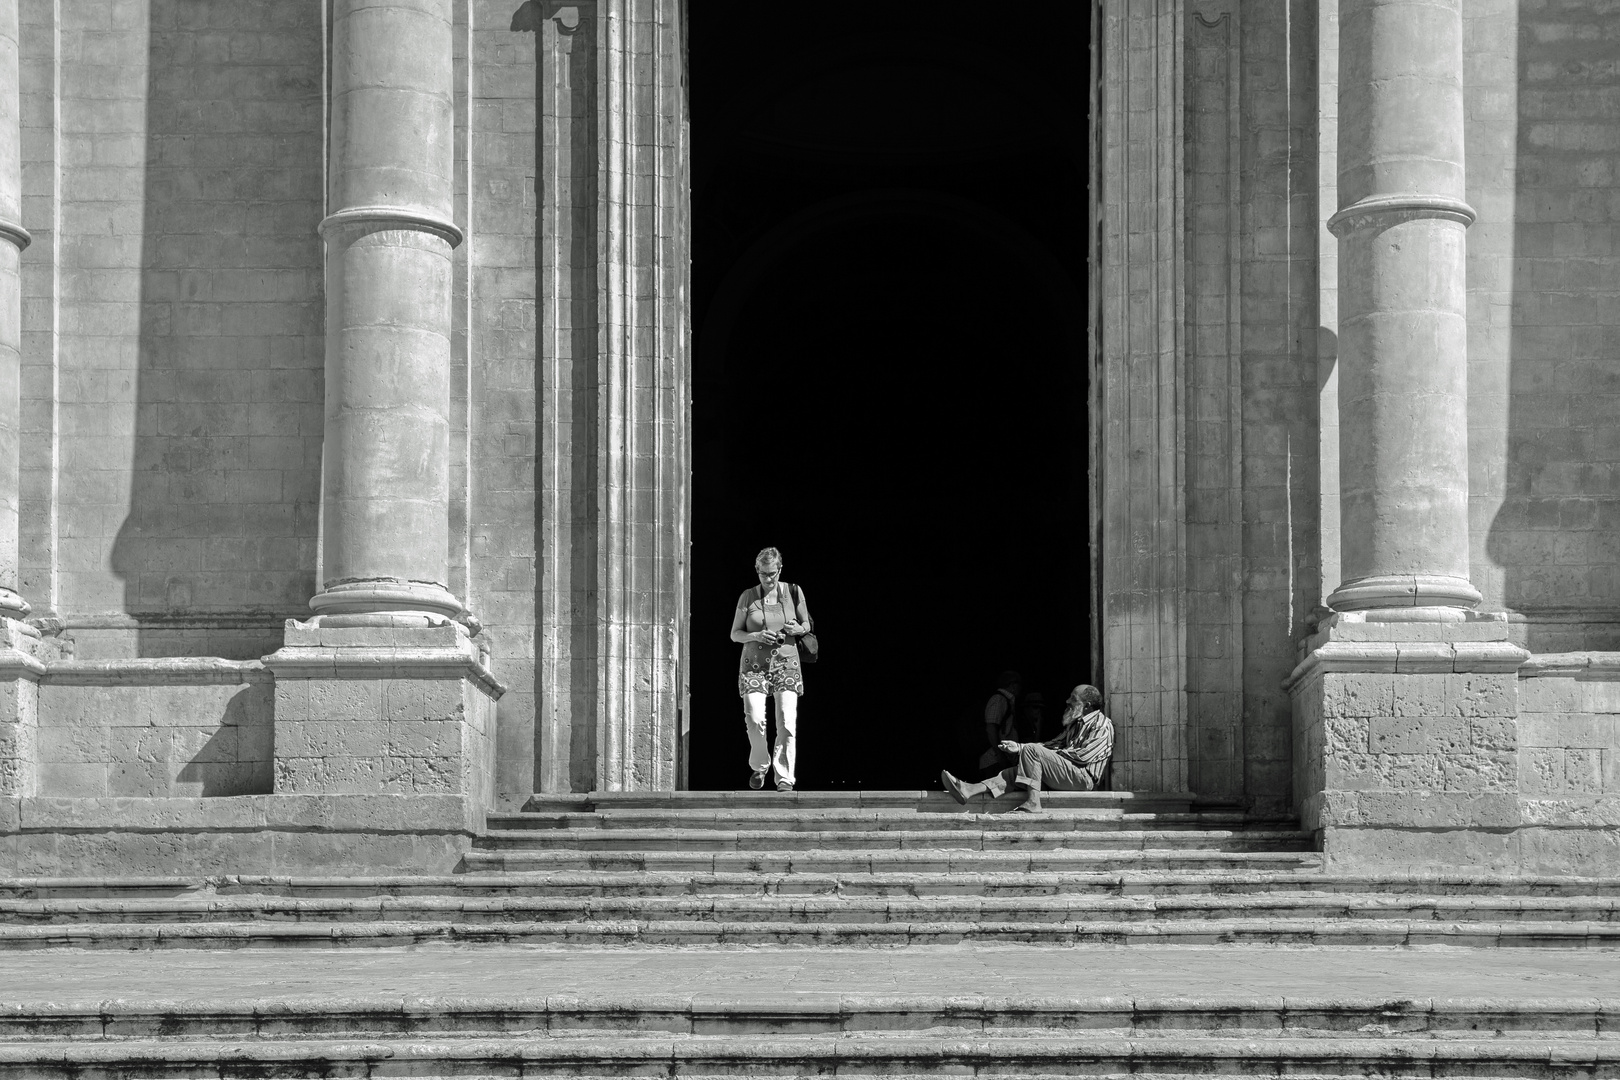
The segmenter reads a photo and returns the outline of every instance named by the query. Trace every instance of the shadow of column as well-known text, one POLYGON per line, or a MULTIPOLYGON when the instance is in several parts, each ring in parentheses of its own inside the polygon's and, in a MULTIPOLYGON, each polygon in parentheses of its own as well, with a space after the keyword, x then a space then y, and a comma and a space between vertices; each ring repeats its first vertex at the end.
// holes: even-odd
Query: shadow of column
POLYGON ((1525 644, 1534 652, 1620 648, 1620 427, 1613 423, 1620 387, 1620 234, 1614 223, 1614 188, 1620 169, 1613 104, 1620 87, 1610 16, 1575 10, 1536 10, 1524 4, 1518 12, 1516 160, 1505 498, 1490 525, 1486 551, 1502 570, 1505 607, 1524 615, 1525 644))
POLYGON ((137 655, 206 654, 252 657, 278 647, 281 617, 301 613, 314 588, 323 394, 322 251, 315 229, 322 210, 321 28, 319 10, 296 0, 150 0, 136 417, 129 513, 110 552, 111 569, 124 581, 124 611, 138 620, 137 655))

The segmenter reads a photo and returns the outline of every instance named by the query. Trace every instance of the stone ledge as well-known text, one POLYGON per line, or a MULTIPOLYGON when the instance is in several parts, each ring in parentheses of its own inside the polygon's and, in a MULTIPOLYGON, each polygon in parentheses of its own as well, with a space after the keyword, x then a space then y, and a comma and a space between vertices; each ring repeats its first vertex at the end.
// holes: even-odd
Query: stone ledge
POLYGON ((1442 673, 1515 673, 1532 654, 1519 646, 1504 641, 1416 642, 1342 641, 1333 639, 1318 647, 1298 663, 1283 684, 1284 689, 1291 691, 1316 674, 1339 673, 1437 674, 1442 673))
POLYGON ((1324 826, 1383 827, 1414 829, 1514 829, 1522 827, 1573 829, 1600 829, 1620 826, 1620 795, 1578 795, 1538 798, 1511 791, 1476 793, 1421 791, 1366 791, 1328 790, 1311 797, 1311 808, 1324 826))
POLYGON ((126 685, 227 684, 271 681, 271 674, 260 660, 239 661, 213 657, 156 657, 140 658, 56 661, 44 667, 40 680, 47 684, 88 685, 126 685))
POLYGON ((263 664, 279 679, 430 679, 434 680, 467 679, 492 699, 498 700, 506 691, 505 685, 499 681, 470 642, 462 641, 455 645, 428 647, 374 645, 356 646, 287 646, 264 658, 263 664))
POLYGON ((17 823, 11 831, 32 832, 73 830, 115 832, 216 832, 274 830, 376 831, 408 833, 469 832, 468 797, 439 794, 412 795, 276 794, 216 797, 96 798, 25 797, 0 801, 0 825, 5 821, 4 802, 18 805, 17 823))
POLYGON ((1580 651, 1576 652, 1532 654, 1519 669, 1519 677, 1524 678, 1547 676, 1574 676, 1589 675, 1599 677, 1620 678, 1620 652, 1580 651))

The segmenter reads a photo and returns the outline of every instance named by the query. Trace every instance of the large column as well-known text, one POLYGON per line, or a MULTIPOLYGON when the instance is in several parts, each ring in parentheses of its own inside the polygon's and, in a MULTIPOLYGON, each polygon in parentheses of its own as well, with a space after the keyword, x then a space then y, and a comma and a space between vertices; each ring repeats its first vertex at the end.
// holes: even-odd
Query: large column
POLYGON ((1328 600, 1339 611, 1420 606, 1473 608, 1482 598, 1468 580, 1465 231, 1475 215, 1464 201, 1464 123, 1461 0, 1343 0, 1340 7, 1338 211, 1328 225, 1339 239, 1339 419, 1341 436, 1342 582, 1328 600))
POLYGON ((309 603, 322 616, 355 616, 408 611, 455 617, 465 610, 448 588, 451 250, 463 237, 453 220, 452 0, 334 0, 332 20, 331 152, 328 217, 320 225, 328 250, 323 588, 309 603))
POLYGON ((21 292, 20 258, 31 237, 21 224, 21 174, 18 0, 0 0, 0 617, 23 619, 31 610, 18 591, 21 292))

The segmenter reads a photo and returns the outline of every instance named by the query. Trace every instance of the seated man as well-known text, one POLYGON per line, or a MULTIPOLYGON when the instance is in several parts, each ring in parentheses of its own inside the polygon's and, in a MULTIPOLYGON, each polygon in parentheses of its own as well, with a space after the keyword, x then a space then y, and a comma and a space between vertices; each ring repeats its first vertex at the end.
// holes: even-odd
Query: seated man
POLYGON ((1026 799, 1014 810, 1033 813, 1042 811, 1040 796, 1043 785, 1054 790, 1093 790, 1110 758, 1113 742, 1113 722, 1101 711, 1102 695, 1096 687, 1082 683, 1069 696, 1063 716, 1064 727, 1056 737, 1044 744, 1003 741, 1000 748, 1018 757, 1018 764, 980 783, 964 784, 947 770, 940 775, 945 786, 960 804, 982 793, 998 798, 1011 784, 1027 789, 1026 799))

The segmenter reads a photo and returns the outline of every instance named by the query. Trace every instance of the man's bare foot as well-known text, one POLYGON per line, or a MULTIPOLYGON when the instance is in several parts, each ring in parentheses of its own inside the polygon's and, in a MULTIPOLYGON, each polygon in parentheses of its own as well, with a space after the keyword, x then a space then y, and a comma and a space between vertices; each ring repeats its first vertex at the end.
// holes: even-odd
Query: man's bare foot
POLYGON ((1043 808, 1039 802, 1027 800, 1014 808, 1008 812, 1019 813, 1039 814, 1044 812, 1043 808))

